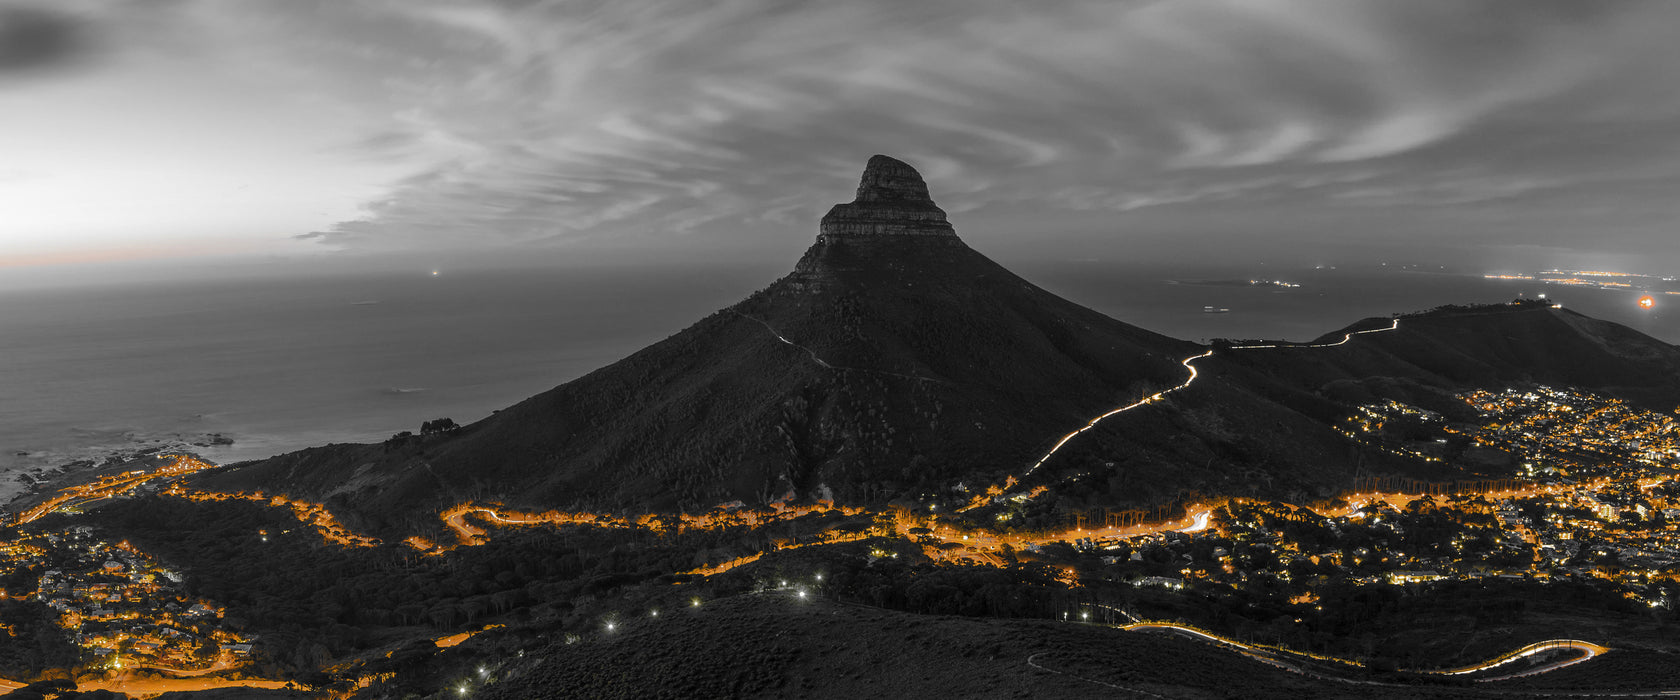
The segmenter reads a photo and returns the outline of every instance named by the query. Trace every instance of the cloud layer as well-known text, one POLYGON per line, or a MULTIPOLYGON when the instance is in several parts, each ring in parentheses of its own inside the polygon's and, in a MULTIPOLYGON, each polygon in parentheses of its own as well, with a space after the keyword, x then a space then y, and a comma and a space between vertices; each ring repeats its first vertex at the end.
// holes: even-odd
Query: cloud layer
MULTIPOLYGON (((1666 240, 1637 223, 1673 213, 1668 197, 1628 197, 1678 184, 1680 155, 1662 144, 1680 143, 1680 99, 1672 85, 1680 58, 1667 29, 1680 25, 1680 3, 1559 0, 1047 0, 801 1, 542 0, 489 2, 438 0, 183 0, 169 4, 170 28, 131 40, 161 54, 196 53, 238 70, 256 86, 314 100, 336 128, 324 159, 397 172, 360 201, 360 213, 294 235, 335 246, 365 249, 554 245, 684 246, 699 241, 745 246, 811 233, 822 210, 848 193, 864 158, 882 151, 920 166, 962 232, 1001 242, 1082 227, 1081 240, 1122 239, 1135 212, 1209 206, 1228 212, 1231 230, 1276 207, 1313 207, 1388 220, 1368 235, 1446 236, 1400 225, 1421 207, 1437 227, 1445 210, 1465 212, 1451 242, 1499 247, 1547 207, 1623 196, 1604 228, 1620 232, 1610 246, 1637 250, 1666 240), (1005 231, 1003 222, 1043 221, 1042 231, 1005 231), (1088 213, 1112 213, 1115 224, 1097 232, 1088 213)), ((27 7, 0 11, 0 37, 26 36, 0 52, 0 76, 72 58, 84 32, 76 22, 114 16, 90 5, 84 18, 27 7)), ((1323 240, 1348 241, 1360 231, 1325 230, 1323 240)), ((1535 233, 1568 244, 1569 231, 1535 233)))
POLYGON ((83 28, 77 18, 42 7, 26 6, 0 7, 0 74, 54 68, 72 61, 80 54, 83 28))

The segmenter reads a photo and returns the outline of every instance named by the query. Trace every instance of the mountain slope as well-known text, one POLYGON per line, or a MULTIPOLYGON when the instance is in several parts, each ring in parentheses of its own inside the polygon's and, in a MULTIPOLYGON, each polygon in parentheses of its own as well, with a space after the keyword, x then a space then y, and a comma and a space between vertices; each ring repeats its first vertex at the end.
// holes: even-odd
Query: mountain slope
POLYGON ((1182 382, 1182 359, 1198 347, 1116 321, 1034 287, 959 240, 912 167, 880 155, 868 163, 855 202, 839 205, 824 218, 818 239, 789 275, 743 301, 627 358, 449 434, 398 445, 329 446, 281 456, 204 479, 206 488, 266 488, 340 499, 358 510, 393 512, 407 506, 439 507, 473 497, 531 506, 598 505, 702 509, 733 500, 761 504, 784 498, 833 497, 854 502, 931 489, 943 481, 1008 472, 1032 461, 1056 436, 1148 388, 1182 382))
POLYGON ((1253 349, 1219 348, 1214 356, 1198 363, 1198 381, 1157 410, 1095 432, 1085 449, 1075 448, 1062 458, 1069 462, 1114 462, 1123 482, 1143 484, 1169 495, 1173 487, 1213 493, 1291 498, 1299 502, 1347 488, 1355 473, 1396 475, 1443 481, 1478 476, 1447 464, 1422 462, 1361 448, 1329 428, 1360 404, 1392 399, 1468 419, 1475 417, 1454 394, 1468 390, 1539 384, 1569 386, 1619 397, 1664 412, 1680 404, 1680 349, 1625 327, 1543 303, 1520 303, 1449 308, 1403 317, 1392 331, 1360 333, 1339 344, 1350 333, 1389 328, 1389 319, 1366 319, 1307 344, 1253 349))
MULTIPOLYGON (((203 489, 281 491, 363 515, 362 526, 385 532, 435 523, 435 512, 466 500, 499 501, 514 507, 702 511, 721 504, 830 499, 858 505, 988 484, 1022 473, 1065 435, 1104 413, 1187 380, 1185 360, 1207 349, 1122 323, 1048 293, 970 249, 956 234, 913 167, 878 155, 866 167, 855 201, 835 206, 822 220, 818 237, 789 275, 661 342, 459 430, 380 445, 330 445, 195 477, 203 489)), ((1390 474, 1437 481, 1474 476, 1448 464, 1421 461, 1362 447, 1332 428, 1360 404, 1386 397, 1442 410, 1456 391, 1531 382, 1578 386, 1666 409, 1680 402, 1680 349, 1623 327, 1538 303, 1449 308, 1407 317, 1391 332, 1388 319, 1367 319, 1305 347, 1220 348, 1194 363, 1199 379, 1162 400, 1110 418, 1066 443, 1022 487, 1053 485, 1048 514, 1189 500, 1195 493, 1309 500, 1347 488, 1356 474, 1390 474)))

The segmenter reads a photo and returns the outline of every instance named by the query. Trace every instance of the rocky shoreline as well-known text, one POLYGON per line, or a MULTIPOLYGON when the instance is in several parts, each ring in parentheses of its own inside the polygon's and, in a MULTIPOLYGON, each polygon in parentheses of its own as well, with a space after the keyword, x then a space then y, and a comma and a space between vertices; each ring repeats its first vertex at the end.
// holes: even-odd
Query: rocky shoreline
MULTIPOLYGON (((14 504, 39 494, 52 492, 74 483, 79 483, 104 470, 122 466, 137 460, 165 453, 196 453, 193 448, 210 448, 234 445, 236 440, 221 433, 206 433, 198 435, 173 435, 165 437, 130 438, 135 443, 127 447, 106 449, 101 457, 73 459, 50 466, 20 467, 0 476, 0 514, 17 511, 14 504)), ((18 451, 13 454, 18 457, 37 456, 27 451, 18 451)))

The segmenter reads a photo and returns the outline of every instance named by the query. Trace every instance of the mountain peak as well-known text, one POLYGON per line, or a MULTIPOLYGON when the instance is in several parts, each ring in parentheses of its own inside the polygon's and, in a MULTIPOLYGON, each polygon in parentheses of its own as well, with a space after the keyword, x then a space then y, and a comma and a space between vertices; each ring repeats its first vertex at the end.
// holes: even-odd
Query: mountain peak
POLYGON ((955 236, 954 229, 947 220, 945 212, 932 202, 926 183, 916 169, 903 161, 884 155, 874 155, 866 164, 854 202, 835 205, 822 219, 820 229, 822 237, 839 236, 916 235, 955 236))
POLYGON ((895 201, 899 200, 932 203, 926 184, 919 172, 907 163, 889 156, 877 154, 871 157, 865 167, 856 196, 856 202, 895 201))

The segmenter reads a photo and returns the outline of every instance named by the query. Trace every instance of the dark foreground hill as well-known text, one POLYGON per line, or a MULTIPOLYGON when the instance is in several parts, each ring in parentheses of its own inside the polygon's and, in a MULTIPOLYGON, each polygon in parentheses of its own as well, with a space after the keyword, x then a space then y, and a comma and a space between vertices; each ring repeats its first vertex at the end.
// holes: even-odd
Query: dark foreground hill
MULTIPOLYGON (((499 668, 500 680, 476 692, 487 698, 698 698, 702 697, 825 698, 895 697, 942 698, 1093 698, 1134 697, 1209 698, 1342 698, 1355 686, 1308 678, 1178 636, 1054 622, 923 616, 845 605, 782 590, 721 600, 653 618, 620 621, 614 632, 549 644, 499 668)), ((1380 698, 1477 697, 1467 689, 1437 686, 1421 688, 1357 686, 1362 697, 1380 698)))
MULTIPOLYGON (((515 507, 702 511, 721 504, 828 499, 860 504, 982 486, 1022 472, 1064 435, 1109 410, 1186 381, 1185 360, 1207 349, 1125 324, 1046 292, 996 264, 960 240, 913 167, 878 155, 865 170, 855 201, 835 206, 791 274, 661 342, 463 428, 369 445, 329 445, 201 476, 204 489, 281 491, 361 514, 360 524, 385 534, 433 520, 430 514, 465 500, 499 501, 515 507)), ((1102 423, 1058 452, 1032 479, 1057 486, 1052 507, 1066 509, 1169 503, 1195 492, 1303 499, 1332 495, 1362 472, 1444 481, 1469 475, 1448 464, 1415 461, 1359 446, 1331 428, 1360 403, 1385 398, 1439 407, 1460 390, 1536 382, 1608 392, 1657 407, 1680 404, 1680 349, 1619 326, 1540 303, 1445 309, 1405 318, 1394 331, 1362 334, 1330 347, 1228 348, 1196 362, 1199 380, 1165 400, 1102 423)), ((1389 319, 1368 319, 1316 342, 1331 345, 1353 331, 1388 328, 1389 319)))

